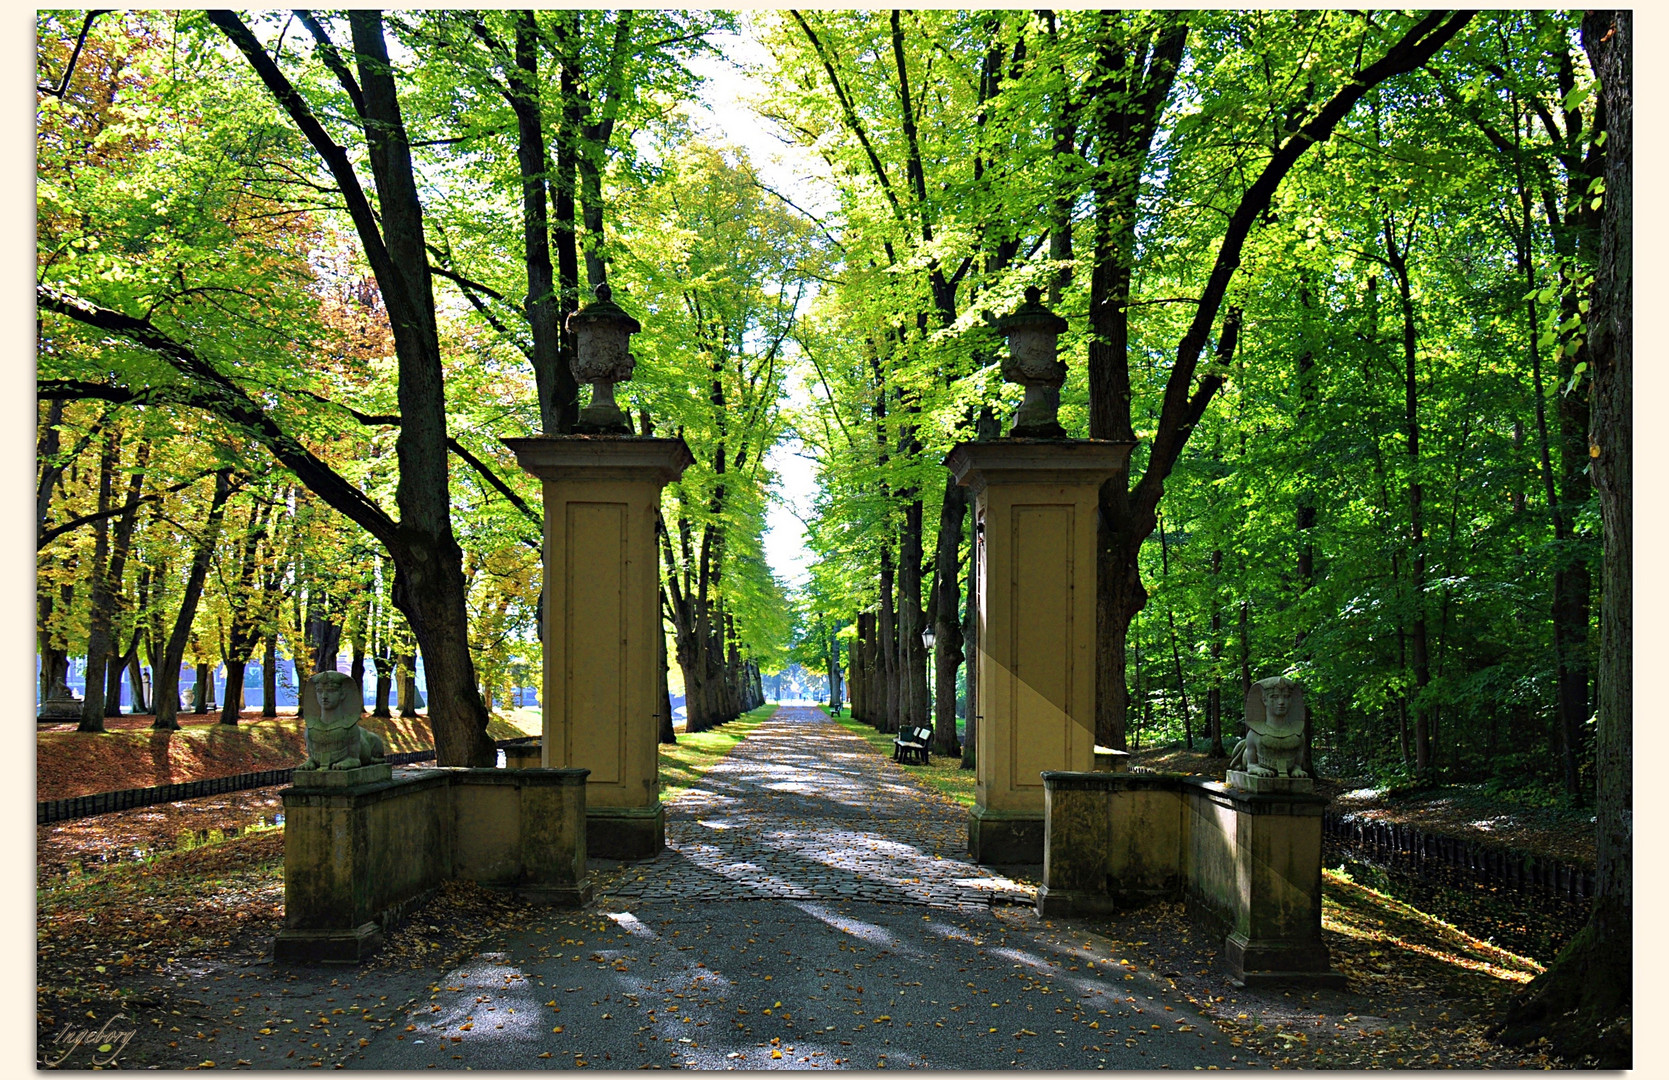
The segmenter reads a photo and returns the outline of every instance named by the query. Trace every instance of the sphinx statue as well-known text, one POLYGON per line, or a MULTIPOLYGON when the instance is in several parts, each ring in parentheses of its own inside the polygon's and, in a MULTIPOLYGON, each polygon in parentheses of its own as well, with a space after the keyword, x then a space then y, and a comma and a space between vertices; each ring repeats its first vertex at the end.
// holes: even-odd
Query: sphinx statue
POLYGON ((360 726, 363 704, 354 681, 340 672, 328 670, 312 676, 308 681, 319 703, 319 717, 306 719, 305 733, 308 756, 305 762, 296 767, 296 771, 345 770, 385 762, 386 746, 381 736, 360 726))
POLYGON ((1243 777, 1309 781, 1309 775, 1300 766, 1304 745, 1305 709, 1301 684, 1282 675, 1254 682, 1247 695, 1245 713, 1246 735, 1236 747, 1229 765, 1231 783, 1243 777))

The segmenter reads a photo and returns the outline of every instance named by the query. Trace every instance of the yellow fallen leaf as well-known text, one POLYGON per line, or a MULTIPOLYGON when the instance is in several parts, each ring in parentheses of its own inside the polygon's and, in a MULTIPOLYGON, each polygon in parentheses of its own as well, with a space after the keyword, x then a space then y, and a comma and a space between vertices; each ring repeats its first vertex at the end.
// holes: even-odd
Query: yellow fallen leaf
POLYGON ((563 1025, 558 1025, 552 1028, 552 1033, 561 1033, 564 1029, 563 1025))
POLYGON ((783 1055, 780 1050, 772 1050, 771 1055, 772 1059, 781 1059, 783 1055))

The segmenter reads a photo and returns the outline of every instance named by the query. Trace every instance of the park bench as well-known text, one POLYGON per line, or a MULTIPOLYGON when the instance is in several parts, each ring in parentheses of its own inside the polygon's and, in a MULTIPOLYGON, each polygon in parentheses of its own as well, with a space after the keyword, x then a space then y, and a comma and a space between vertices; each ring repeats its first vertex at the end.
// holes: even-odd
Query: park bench
POLYGON ((924 765, 928 764, 929 744, 932 734, 931 729, 926 727, 905 728, 896 736, 894 742, 895 747, 893 760, 903 763, 918 763, 924 765))

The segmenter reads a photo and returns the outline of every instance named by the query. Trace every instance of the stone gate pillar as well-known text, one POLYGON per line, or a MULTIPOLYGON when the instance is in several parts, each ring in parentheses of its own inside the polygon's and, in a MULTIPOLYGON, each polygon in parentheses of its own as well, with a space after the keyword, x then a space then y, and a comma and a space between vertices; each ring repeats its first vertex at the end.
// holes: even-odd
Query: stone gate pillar
POLYGON ((662 487, 678 479, 693 459, 684 440, 602 435, 504 439, 524 470, 542 479, 544 514, 544 599, 541 767, 589 769, 586 788, 587 850, 593 856, 622 859, 651 858, 664 847, 664 812, 659 799, 658 766, 660 600, 656 525, 662 487))
POLYGON ((978 630, 976 674, 980 715, 975 722, 977 797, 969 819, 969 851, 980 863, 1034 863, 1043 861, 1045 805, 1043 771, 1091 771, 1094 757, 1096 566, 1095 552, 1099 486, 1124 470, 1132 445, 1110 441, 1049 438, 1005 438, 957 444, 945 461, 959 483, 974 492, 978 630))

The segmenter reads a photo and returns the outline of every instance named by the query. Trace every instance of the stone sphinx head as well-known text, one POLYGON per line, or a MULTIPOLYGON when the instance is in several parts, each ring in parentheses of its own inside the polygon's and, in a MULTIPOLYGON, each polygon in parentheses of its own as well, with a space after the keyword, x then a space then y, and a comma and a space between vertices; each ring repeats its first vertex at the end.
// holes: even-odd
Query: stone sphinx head
POLYGON ((1248 726, 1269 732, 1285 732, 1291 730, 1302 730, 1306 713, 1301 684, 1282 675, 1254 682, 1246 702, 1246 722, 1248 726))
POLYGON ((1295 684, 1281 677, 1259 683, 1266 718, 1273 724, 1283 725, 1289 711, 1295 684))
POLYGON ((327 670, 314 676, 309 680, 312 685, 320 707, 319 723, 326 728, 342 728, 357 723, 363 710, 357 686, 349 676, 333 670, 327 670))

